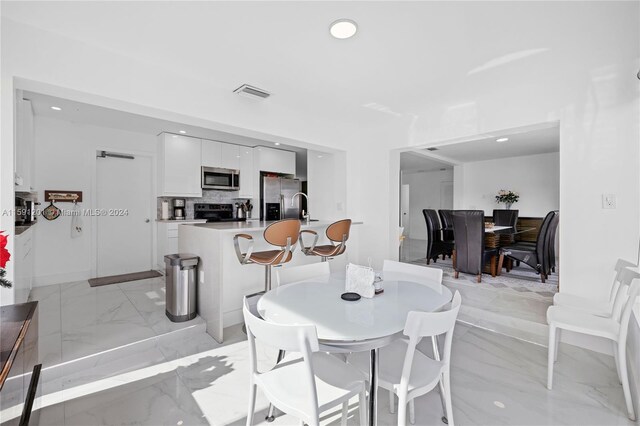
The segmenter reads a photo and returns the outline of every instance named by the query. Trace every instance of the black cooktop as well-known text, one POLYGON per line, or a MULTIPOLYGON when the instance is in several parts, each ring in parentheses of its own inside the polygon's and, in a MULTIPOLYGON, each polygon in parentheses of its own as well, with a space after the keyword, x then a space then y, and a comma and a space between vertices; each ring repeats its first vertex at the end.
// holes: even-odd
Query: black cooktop
POLYGON ((232 204, 199 203, 194 204, 194 219, 205 219, 209 222, 223 222, 246 221, 246 218, 236 218, 234 215, 234 209, 232 204))

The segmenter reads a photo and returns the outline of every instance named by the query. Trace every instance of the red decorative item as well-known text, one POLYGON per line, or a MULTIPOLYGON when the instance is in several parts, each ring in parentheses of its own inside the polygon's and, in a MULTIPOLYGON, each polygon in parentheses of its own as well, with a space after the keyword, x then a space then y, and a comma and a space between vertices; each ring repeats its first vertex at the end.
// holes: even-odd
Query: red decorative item
POLYGON ((6 263, 10 260, 11 256, 8 250, 6 249, 8 237, 2 233, 5 231, 0 231, 0 265, 1 269, 6 267, 6 263))

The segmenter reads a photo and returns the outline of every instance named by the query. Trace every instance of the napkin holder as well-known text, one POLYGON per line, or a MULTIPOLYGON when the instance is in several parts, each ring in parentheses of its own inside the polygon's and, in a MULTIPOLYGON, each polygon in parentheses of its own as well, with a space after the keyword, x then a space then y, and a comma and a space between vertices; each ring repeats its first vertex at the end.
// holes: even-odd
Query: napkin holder
POLYGON ((346 268, 346 272, 345 291, 356 293, 365 298, 372 298, 375 294, 374 282, 375 278, 375 274, 372 268, 349 263, 346 268))

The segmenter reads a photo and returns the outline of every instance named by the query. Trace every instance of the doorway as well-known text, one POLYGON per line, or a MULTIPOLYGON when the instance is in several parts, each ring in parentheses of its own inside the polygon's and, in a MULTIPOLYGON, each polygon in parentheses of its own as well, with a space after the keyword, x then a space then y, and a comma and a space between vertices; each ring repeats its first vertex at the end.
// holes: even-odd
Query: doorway
POLYGON ((148 156, 120 153, 103 156, 98 155, 96 159, 96 213, 96 260, 96 277, 146 271, 152 269, 153 248, 152 243, 152 210, 152 158, 148 156))

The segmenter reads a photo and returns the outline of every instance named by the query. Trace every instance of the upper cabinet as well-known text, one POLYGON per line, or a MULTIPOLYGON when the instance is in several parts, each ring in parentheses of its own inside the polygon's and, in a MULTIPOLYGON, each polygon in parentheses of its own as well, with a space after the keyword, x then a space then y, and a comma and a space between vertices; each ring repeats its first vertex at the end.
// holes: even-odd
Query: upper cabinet
POLYGON ((160 148, 158 165, 159 179, 159 185, 158 192, 160 196, 169 196, 202 197, 201 185, 202 143, 200 139, 164 133, 160 135, 160 148))
POLYGON ((205 167, 214 167, 238 170, 240 166, 240 146, 237 145, 203 139, 202 142, 202 161, 201 165, 205 167))
POLYGON ((223 144, 220 142, 208 140, 202 140, 202 156, 201 165, 205 167, 222 167, 222 163, 221 154, 223 144))
POLYGON ((256 168, 254 165, 254 148, 250 147, 239 146, 240 163, 239 167, 240 173, 240 183, 239 198, 254 198, 255 194, 255 189, 259 176, 256 168))
POLYGON ((254 149, 254 163, 258 171, 261 171, 278 173, 295 175, 296 169, 296 161, 294 152, 286 151, 261 146, 254 149))
POLYGON ((15 177, 14 175, 15 190, 27 192, 33 191, 35 186, 34 177, 34 173, 35 169, 34 164, 35 145, 34 128, 34 118, 32 107, 30 101, 19 98, 17 102, 16 130, 15 147, 15 177))

